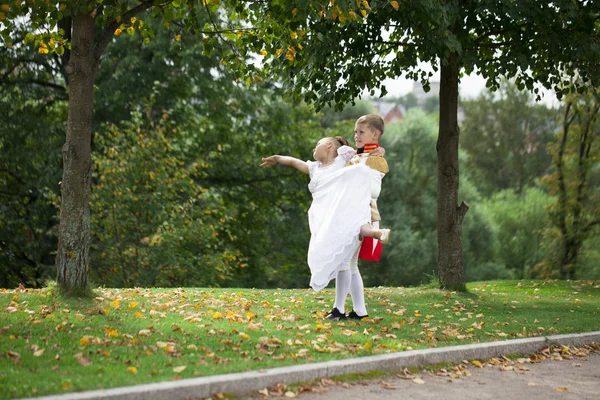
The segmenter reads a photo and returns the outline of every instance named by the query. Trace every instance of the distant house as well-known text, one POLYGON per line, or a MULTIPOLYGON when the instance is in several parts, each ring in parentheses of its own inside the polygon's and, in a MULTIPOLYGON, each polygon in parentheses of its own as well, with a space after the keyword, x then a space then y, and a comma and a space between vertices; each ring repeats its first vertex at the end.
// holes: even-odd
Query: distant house
POLYGON ((378 113, 383 119, 386 125, 391 123, 398 122, 402 121, 406 112, 406 108, 403 106, 398 104, 387 102, 382 101, 378 101, 373 104, 378 113))

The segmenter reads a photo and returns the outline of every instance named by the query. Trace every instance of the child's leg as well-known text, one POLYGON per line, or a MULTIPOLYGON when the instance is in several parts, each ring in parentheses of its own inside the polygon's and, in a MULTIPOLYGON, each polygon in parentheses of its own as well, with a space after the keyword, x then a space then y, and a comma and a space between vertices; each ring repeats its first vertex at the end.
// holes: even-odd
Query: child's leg
POLYGON ((349 269, 344 271, 338 271, 336 278, 336 295, 335 299, 334 308, 337 308, 343 315, 345 312, 345 301, 349 292, 351 283, 351 273, 349 269))
POLYGON ((369 237, 380 240, 387 243, 389 241, 390 231, 389 229, 383 229, 375 228, 370 224, 363 224, 360 229, 360 235, 363 237, 369 237))
POLYGON ((364 296, 364 286, 363 282, 362 277, 359 271, 355 271, 357 272, 351 274, 350 292, 353 304, 354 311, 358 316, 362 317, 368 315, 366 308, 364 296))

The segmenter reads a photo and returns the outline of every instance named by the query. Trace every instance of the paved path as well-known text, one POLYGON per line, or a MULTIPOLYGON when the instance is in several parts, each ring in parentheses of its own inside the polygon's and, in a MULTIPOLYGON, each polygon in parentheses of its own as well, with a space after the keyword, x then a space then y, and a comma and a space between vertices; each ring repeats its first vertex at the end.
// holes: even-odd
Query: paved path
MULTIPOLYGON (((468 376, 464 375, 457 379, 447 376, 436 376, 433 372, 422 371, 407 379, 401 379, 396 375, 364 381, 333 385, 333 381, 324 381, 325 384, 313 387, 320 392, 303 392, 298 395, 298 400, 347 400, 388 399, 417 400, 421 399, 454 400, 475 399, 479 400, 492 399, 500 399, 513 400, 518 399, 537 400, 560 399, 568 400, 581 399, 600 400, 600 353, 593 353, 585 357, 575 357, 570 360, 557 361, 548 359, 540 363, 528 364, 516 364, 513 371, 501 371, 498 366, 487 366, 481 369, 471 365, 466 370, 468 376), (421 379, 424 383, 416 384, 411 378, 421 379)), ((257 399, 261 397, 258 393, 244 399, 257 399)))

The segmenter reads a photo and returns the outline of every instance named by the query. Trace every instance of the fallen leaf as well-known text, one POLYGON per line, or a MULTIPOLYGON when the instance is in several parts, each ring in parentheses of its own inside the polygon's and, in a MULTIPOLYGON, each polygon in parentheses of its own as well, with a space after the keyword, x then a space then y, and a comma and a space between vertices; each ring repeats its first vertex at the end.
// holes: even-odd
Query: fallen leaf
POLYGON ((115 308, 119 307, 119 300, 115 300, 109 303, 111 307, 115 308))
POLYGON ((36 357, 38 357, 42 356, 45 350, 46 349, 41 349, 36 351, 32 354, 36 357))
POLYGON ((133 302, 129 303, 128 307, 129 309, 133 309, 137 307, 139 303, 137 302, 133 302))
POLYGON ((293 398, 297 397, 297 394, 296 393, 291 391, 287 391, 285 394, 285 396, 289 398, 293 398))
POLYGON ((419 378, 416 378, 412 380, 415 384, 425 384, 425 380, 424 382, 423 380, 419 378))
POLYGON ((482 363, 476 360, 474 360, 470 362, 472 363, 472 364, 479 368, 483 368, 483 365, 481 364, 482 363))
POLYGON ((527 385, 532 387, 537 386, 537 384, 533 382, 529 382, 527 385))
POLYGON ((558 387, 556 390, 559 392, 568 392, 568 388, 564 387, 558 387))
POLYGON ((386 382, 381 382, 381 386, 386 389, 392 389, 390 390, 397 389, 397 385, 396 387, 394 384, 386 382))
POLYGON ((135 375, 137 375, 138 371, 136 367, 129 367, 128 366, 127 371, 134 374, 135 375))
POLYGON ((186 366, 181 366, 173 368, 173 372, 178 373, 180 373, 186 369, 186 366))
POLYGON ((79 364, 83 366, 89 366, 92 362, 89 358, 85 357, 82 353, 78 353, 74 355, 74 358, 76 358, 79 364))

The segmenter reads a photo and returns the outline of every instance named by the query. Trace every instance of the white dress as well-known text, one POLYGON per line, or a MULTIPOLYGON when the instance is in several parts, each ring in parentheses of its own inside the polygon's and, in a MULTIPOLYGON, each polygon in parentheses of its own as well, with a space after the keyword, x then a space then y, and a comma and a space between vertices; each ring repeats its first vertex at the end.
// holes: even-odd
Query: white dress
POLYGON ((318 161, 314 162, 308 161, 310 179, 309 188, 314 198, 308 213, 311 236, 308 253, 308 262, 311 272, 310 285, 316 292, 327 286, 331 279, 335 277, 340 268, 352 258, 361 226, 370 222, 371 214, 370 205, 371 191, 369 167, 362 165, 357 165, 350 168, 343 168, 354 153, 353 149, 347 146, 342 146, 338 151, 338 156, 333 163, 325 167, 321 167, 322 163, 318 161))

